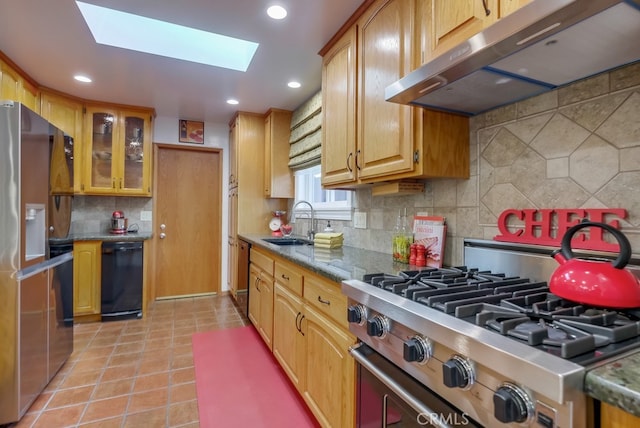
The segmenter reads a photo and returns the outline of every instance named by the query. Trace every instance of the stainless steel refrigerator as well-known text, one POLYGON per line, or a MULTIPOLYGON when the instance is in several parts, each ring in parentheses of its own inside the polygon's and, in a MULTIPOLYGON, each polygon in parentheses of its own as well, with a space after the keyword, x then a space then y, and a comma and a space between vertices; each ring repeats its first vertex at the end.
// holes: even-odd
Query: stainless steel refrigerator
POLYGON ((35 113, 19 103, 0 100, 0 425, 18 421, 68 358, 73 350, 73 253, 50 254, 50 238, 60 233, 53 228, 56 200, 59 208, 62 198, 71 198, 72 189, 69 185, 68 168, 56 159, 56 153, 65 153, 64 143, 72 143, 62 132, 35 113), (50 183, 52 177, 56 179, 55 190, 50 183))

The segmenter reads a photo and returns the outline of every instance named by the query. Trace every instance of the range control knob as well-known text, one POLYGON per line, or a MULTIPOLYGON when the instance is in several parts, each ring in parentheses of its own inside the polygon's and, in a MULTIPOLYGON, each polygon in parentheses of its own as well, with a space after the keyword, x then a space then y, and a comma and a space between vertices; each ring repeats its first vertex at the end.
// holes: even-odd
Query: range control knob
POLYGON ((382 315, 376 315, 367 321, 367 335, 374 337, 384 338, 389 331, 389 322, 388 318, 382 315))
POLYGON ((467 389, 471 388, 474 382, 475 378, 473 366, 469 360, 459 355, 455 355, 443 364, 443 383, 450 388, 456 388, 467 389))
POLYGON ((523 389, 515 385, 509 383, 505 383, 497 389, 493 396, 494 408, 494 415, 496 419, 504 423, 509 423, 513 422, 522 423, 533 418, 534 412, 535 411, 533 401, 523 389))
POLYGON ((432 355, 432 345, 430 340, 420 336, 416 335, 404 342, 403 349, 403 357, 406 362, 417 362, 421 364, 424 364, 428 362, 432 355))
POLYGON ((357 305, 352 305, 348 307, 347 312, 347 319, 349 323, 354 323, 360 325, 364 325, 367 315, 366 309, 363 305, 355 304, 357 305))

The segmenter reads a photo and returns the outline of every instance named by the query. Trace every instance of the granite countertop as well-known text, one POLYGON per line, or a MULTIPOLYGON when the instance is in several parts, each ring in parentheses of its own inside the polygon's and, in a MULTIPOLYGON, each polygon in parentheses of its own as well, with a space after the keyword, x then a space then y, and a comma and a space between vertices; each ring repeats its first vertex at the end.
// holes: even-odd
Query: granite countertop
POLYGON ((266 242, 262 238, 272 238, 268 235, 246 235, 240 234, 239 238, 259 247, 266 249, 284 258, 300 265, 331 280, 338 282, 349 279, 362 279, 363 274, 384 272, 391 273, 409 269, 407 264, 393 262, 391 254, 388 254, 346 246, 336 249, 323 249, 317 248, 312 245, 277 245, 266 242))
MULTIPOLYGON (((348 279, 361 279, 364 274, 381 272, 394 273, 408 269, 408 265, 394 262, 391 255, 347 246, 338 249, 328 250, 318 249, 311 245, 278 246, 262 240, 271 236, 266 235, 239 235, 240 239, 247 241, 253 245, 266 249, 284 258, 300 265, 331 280, 338 282, 348 279)), ((640 351, 588 371, 584 383, 585 392, 590 396, 598 400, 608 403, 636 416, 640 416, 640 351)))
POLYGON ((640 352, 637 352, 591 370, 587 372, 585 380, 585 390, 589 396, 617 407, 633 415, 640 417, 640 352))
POLYGON ((64 238, 50 238, 49 243, 60 244, 71 243, 77 241, 113 241, 111 242, 120 241, 126 241, 130 242, 135 241, 142 241, 151 239, 153 233, 149 232, 135 232, 123 234, 112 234, 108 232, 93 232, 87 233, 71 234, 64 238))

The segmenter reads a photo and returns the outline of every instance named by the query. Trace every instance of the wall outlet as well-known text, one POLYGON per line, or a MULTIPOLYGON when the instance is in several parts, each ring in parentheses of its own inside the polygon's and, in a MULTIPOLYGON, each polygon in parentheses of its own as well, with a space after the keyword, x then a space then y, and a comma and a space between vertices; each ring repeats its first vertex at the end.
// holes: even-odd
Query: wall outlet
POLYGON ((367 213, 365 212, 354 212, 353 220, 353 224, 354 228, 361 229, 366 229, 367 227, 367 213))
POLYGON ((141 211, 140 216, 140 220, 143 221, 152 221, 152 211, 141 211))

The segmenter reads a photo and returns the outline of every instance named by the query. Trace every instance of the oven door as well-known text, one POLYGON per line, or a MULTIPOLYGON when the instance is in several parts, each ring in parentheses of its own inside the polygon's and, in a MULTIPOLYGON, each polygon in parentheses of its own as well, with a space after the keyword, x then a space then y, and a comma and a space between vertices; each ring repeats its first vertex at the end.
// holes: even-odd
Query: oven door
POLYGON ((442 399, 432 391, 383 357, 365 344, 361 343, 353 347, 349 351, 357 363, 357 392, 356 415, 357 428, 404 427, 451 427, 458 426, 471 427, 482 427, 465 414, 442 399))

